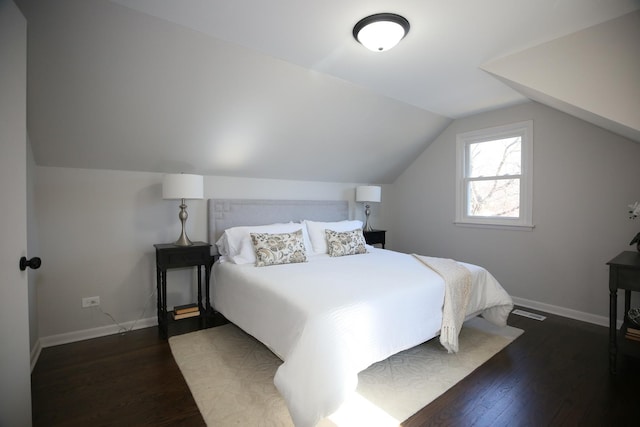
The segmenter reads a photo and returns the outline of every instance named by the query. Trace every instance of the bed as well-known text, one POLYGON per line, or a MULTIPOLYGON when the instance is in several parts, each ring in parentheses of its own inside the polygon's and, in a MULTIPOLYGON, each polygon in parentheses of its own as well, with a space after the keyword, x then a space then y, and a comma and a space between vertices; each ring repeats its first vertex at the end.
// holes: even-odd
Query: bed
MULTIPOLYGON (((213 267, 212 301, 214 308, 230 321, 263 343, 283 361, 273 380, 286 402, 295 426, 310 427, 336 410, 357 386, 357 374, 374 363, 440 335, 444 324, 443 303, 448 289, 446 279, 423 262, 419 256, 365 246, 365 252, 346 256, 329 256, 336 255, 328 229, 340 238, 355 235, 356 252, 362 252, 358 234, 361 221, 349 221, 349 207, 347 201, 309 201, 213 200, 209 202, 209 239, 221 256, 213 267), (263 259, 255 250, 261 237, 288 236, 306 256, 305 260, 258 267, 263 259)), ((498 325, 504 325, 513 305, 511 298, 487 270, 474 265, 450 261, 466 272, 470 290, 461 315, 463 319, 479 315, 498 325)))

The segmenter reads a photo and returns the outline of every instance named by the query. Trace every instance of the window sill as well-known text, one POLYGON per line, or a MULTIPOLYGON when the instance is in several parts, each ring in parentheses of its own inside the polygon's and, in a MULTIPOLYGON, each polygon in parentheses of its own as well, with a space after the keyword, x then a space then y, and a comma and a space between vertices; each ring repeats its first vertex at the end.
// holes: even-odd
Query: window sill
POLYGON ((477 228, 496 229, 506 230, 523 231, 531 231, 536 227, 533 224, 529 225, 497 224, 479 223, 472 222, 454 221, 455 225, 463 227, 477 228))

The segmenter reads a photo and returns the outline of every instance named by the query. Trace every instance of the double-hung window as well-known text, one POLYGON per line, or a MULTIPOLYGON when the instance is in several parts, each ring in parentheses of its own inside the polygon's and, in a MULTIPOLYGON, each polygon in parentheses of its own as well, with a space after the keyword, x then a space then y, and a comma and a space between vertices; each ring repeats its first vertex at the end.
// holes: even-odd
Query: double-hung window
POLYGON ((533 228, 532 219, 532 181, 533 121, 526 121, 498 127, 457 134, 457 165, 456 224, 529 229, 533 228))

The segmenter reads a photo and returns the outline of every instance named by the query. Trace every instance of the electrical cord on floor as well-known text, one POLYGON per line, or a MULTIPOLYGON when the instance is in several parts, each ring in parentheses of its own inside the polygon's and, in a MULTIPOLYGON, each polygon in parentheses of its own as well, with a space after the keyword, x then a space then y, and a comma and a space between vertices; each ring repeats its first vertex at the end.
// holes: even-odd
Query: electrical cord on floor
POLYGON ((113 323, 118 327, 118 333, 123 335, 133 330, 137 322, 143 319, 149 306, 155 295, 155 290, 151 292, 148 298, 142 313, 139 318, 135 320, 129 328, 123 326, 109 313, 104 311, 100 305, 95 306, 102 314, 110 318, 113 323))

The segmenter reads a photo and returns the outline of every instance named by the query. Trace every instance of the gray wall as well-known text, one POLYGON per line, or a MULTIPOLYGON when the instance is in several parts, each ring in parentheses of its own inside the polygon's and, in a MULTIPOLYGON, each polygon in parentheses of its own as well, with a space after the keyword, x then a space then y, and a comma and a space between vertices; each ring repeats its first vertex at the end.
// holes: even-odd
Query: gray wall
MULTIPOLYGON (((101 296, 101 309, 127 328, 152 324, 155 316, 155 256, 153 244, 175 241, 179 237, 178 201, 163 200, 161 188, 162 174, 142 172, 78 169, 35 166, 35 200, 40 252, 43 262, 37 283, 38 332, 43 346, 47 346, 117 332, 118 328, 109 317, 96 308, 82 309, 81 302, 82 297, 101 296)), ((350 200, 351 204, 351 218, 363 219, 362 207, 353 203, 356 184, 238 178, 206 176, 205 181, 205 198, 243 198, 333 200, 350 200)), ((190 302, 195 295, 195 279, 191 269, 168 271, 168 306, 190 302)), ((187 233, 191 240, 207 241, 206 199, 188 202, 187 233)), ((374 215, 381 209, 375 205, 374 215)))
POLYGON ((636 250, 627 244, 640 229, 640 222, 628 220, 627 205, 640 199, 638 184, 640 180, 640 145, 617 135, 537 103, 527 104, 455 120, 394 183, 385 210, 385 218, 391 229, 391 246, 397 250, 452 258, 486 266, 517 301, 528 305, 599 323, 605 322, 608 315, 608 268, 605 263, 623 250, 636 250), (530 119, 534 120, 534 156, 533 231, 514 231, 461 227, 453 224, 455 213, 455 145, 457 133, 530 119))

